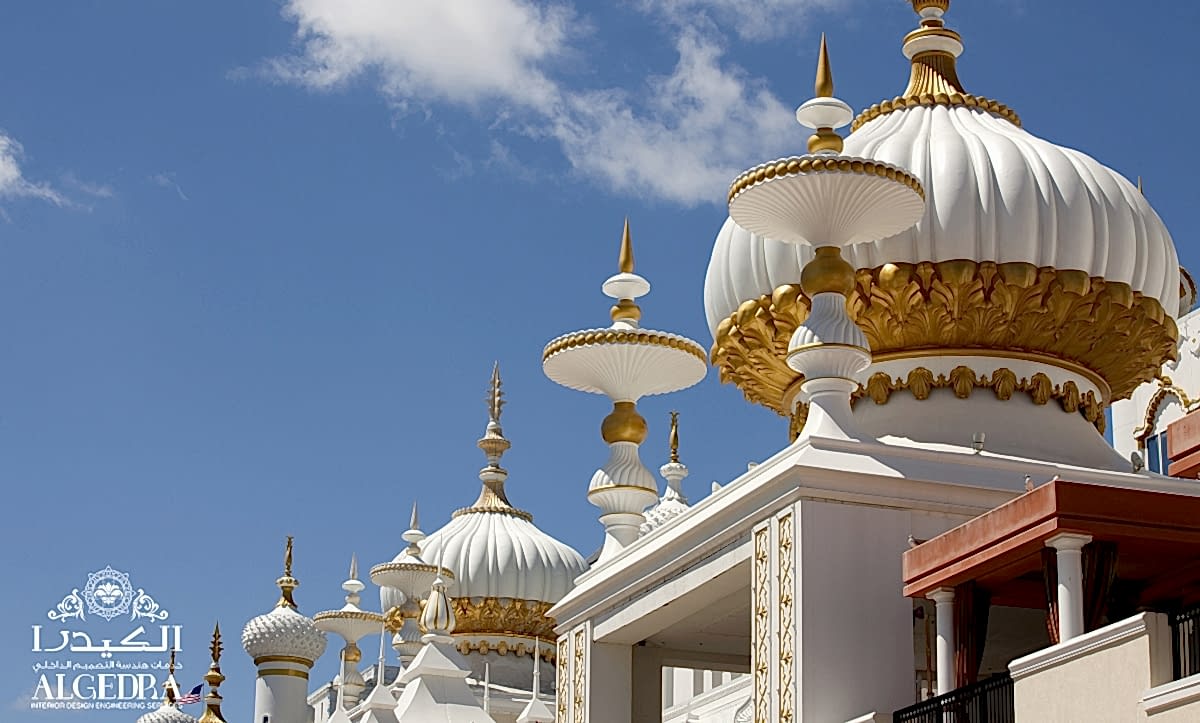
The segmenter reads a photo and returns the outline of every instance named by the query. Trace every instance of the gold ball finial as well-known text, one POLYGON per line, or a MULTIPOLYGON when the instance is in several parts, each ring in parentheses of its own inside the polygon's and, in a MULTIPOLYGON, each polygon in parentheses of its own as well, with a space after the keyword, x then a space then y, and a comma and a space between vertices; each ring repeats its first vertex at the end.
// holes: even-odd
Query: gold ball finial
POLYGON ((939 9, 944 13, 948 11, 951 0, 911 0, 911 4, 915 13, 921 14, 923 10, 930 9, 939 9))
POLYGON ((834 91, 834 84, 828 54, 825 34, 822 33, 821 38, 819 56, 814 87, 815 97, 833 97, 834 91))
POLYGON ((647 421, 638 413, 635 402, 626 401, 614 402, 612 412, 603 420, 601 429, 602 437, 606 443, 611 444, 622 441, 640 444, 644 441, 647 433, 647 421))
POLYGON ((801 273, 801 288, 811 298, 819 293, 834 292, 848 296, 854 288, 854 268, 842 258, 840 247, 832 246, 817 247, 813 259, 804 266, 801 273))

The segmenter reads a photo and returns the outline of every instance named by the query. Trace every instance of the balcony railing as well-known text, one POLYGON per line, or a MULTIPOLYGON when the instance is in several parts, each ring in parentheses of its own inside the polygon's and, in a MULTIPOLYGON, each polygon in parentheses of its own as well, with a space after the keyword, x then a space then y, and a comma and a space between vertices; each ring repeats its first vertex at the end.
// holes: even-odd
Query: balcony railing
POLYGON ((1015 723, 1013 681, 1006 672, 924 701, 893 713, 893 723, 1015 723))
POLYGON ((1180 612, 1174 613, 1169 616, 1172 639, 1173 679, 1177 680, 1200 672, 1200 606, 1196 606, 1180 612))

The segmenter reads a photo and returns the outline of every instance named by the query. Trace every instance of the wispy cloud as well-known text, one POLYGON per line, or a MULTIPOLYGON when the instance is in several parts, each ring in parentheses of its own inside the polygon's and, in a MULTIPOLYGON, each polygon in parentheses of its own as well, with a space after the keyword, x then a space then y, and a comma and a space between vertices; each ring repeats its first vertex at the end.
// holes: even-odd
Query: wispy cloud
MULTIPOLYGON (((638 192, 684 204, 719 202, 730 179, 749 162, 796 145, 799 137, 789 109, 760 81, 726 59, 718 26, 725 23, 743 37, 768 37, 793 30, 808 11, 844 4, 853 0, 639 0, 633 6, 640 12, 663 20, 679 57, 673 70, 632 89, 571 87, 558 68, 564 59, 575 61, 581 51, 572 45, 589 25, 570 5, 527 0, 408 0, 399 4, 385 0, 285 0, 283 15, 296 26, 298 53, 269 60, 259 69, 272 79, 324 91, 358 80, 372 82, 391 107, 403 110, 440 104, 492 113, 501 120, 488 128, 493 135, 512 131, 556 144, 577 173, 617 192, 638 192)), ((518 165, 504 143, 492 139, 491 166, 511 170, 518 165)), ((455 162, 454 174, 472 173, 478 165, 455 162)))
POLYGON ((69 172, 63 175, 62 180, 63 185, 84 195, 97 199, 110 199, 116 196, 115 188, 111 185, 91 182, 78 178, 73 172, 69 172))
POLYGON ((171 171, 165 171, 151 175, 148 180, 156 186, 170 190, 174 190, 180 200, 185 201, 190 201, 190 199, 185 193, 177 180, 175 172, 171 171))
POLYGON ((24 149, 17 140, 0 129, 0 199, 34 199, 48 202, 60 207, 68 205, 67 199, 57 190, 48 184, 31 181, 25 176, 21 166, 24 156, 24 149))

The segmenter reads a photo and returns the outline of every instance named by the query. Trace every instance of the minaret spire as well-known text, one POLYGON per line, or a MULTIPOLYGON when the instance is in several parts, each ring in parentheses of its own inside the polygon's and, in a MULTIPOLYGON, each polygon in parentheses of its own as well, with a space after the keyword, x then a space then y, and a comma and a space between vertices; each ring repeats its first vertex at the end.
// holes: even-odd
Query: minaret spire
POLYGON ((618 269, 620 273, 634 273, 634 257, 629 220, 626 215, 624 223, 622 238, 619 255, 619 262, 618 269))
POLYGON ((294 589, 299 586, 299 581, 292 576, 293 552, 293 536, 287 535, 286 542, 284 564, 284 574, 275 582, 281 591, 281 597, 276 607, 288 607, 294 609, 298 608, 293 596, 294 589))
POLYGON ((670 453, 670 463, 679 463, 679 458, 678 449, 679 445, 678 424, 679 411, 670 411, 670 433, 669 437, 670 453))
POLYGON ((218 692, 219 686, 226 679, 221 672, 219 664, 223 649, 220 630, 218 621, 214 626, 213 634, 210 646, 211 664, 209 669, 203 678, 209 687, 209 691, 205 698, 205 710, 198 723, 225 723, 221 711, 222 696, 218 692))
POLYGON ((508 473, 500 464, 503 454, 511 447, 511 443, 504 435, 500 422, 501 415, 506 402, 502 388, 502 381, 497 360, 494 364, 486 399, 489 419, 483 436, 478 440, 477 445, 484 453, 488 463, 478 474, 483 485, 479 497, 471 507, 459 510, 454 513, 455 517, 471 512, 498 512, 526 518, 532 520, 532 516, 527 512, 514 508, 507 498, 504 486, 508 473))
POLYGON ((815 97, 833 97, 834 93, 834 84, 829 59, 825 34, 822 32, 819 55, 814 88, 815 97))

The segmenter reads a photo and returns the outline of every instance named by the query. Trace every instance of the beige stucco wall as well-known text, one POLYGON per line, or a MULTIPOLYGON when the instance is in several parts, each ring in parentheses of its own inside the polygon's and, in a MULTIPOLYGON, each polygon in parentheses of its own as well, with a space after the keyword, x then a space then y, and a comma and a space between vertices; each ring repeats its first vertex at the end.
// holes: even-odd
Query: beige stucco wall
MULTIPOLYGON (((1017 723, 1040 723, 1086 721, 1093 723, 1129 723, 1149 720, 1139 704, 1143 696, 1150 688, 1170 680, 1170 642, 1166 616, 1152 613, 1144 613, 1012 662, 1015 711, 1017 723)), ((1200 717, 1178 719, 1197 721, 1200 717)))

